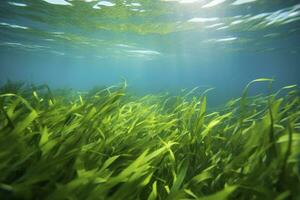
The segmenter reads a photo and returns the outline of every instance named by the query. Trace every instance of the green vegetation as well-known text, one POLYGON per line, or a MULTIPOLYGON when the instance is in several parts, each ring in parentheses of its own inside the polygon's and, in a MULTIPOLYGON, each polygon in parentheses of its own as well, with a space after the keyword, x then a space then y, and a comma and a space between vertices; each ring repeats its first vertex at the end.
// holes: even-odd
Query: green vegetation
POLYGON ((157 96, 148 96, 139 99, 126 94, 125 86, 113 87, 84 94, 62 90, 51 92, 47 86, 33 87, 24 87, 10 83, 1 89, 0 96, 0 199, 109 199, 113 200, 124 199, 171 199, 198 199, 202 200, 243 199, 300 199, 300 98, 298 89, 294 86, 288 86, 271 95, 248 97, 248 91, 252 84, 258 82, 273 82, 268 79, 259 79, 250 83, 244 91, 241 98, 231 101, 218 112, 206 112, 206 95, 194 96, 192 92, 177 97, 157 96))

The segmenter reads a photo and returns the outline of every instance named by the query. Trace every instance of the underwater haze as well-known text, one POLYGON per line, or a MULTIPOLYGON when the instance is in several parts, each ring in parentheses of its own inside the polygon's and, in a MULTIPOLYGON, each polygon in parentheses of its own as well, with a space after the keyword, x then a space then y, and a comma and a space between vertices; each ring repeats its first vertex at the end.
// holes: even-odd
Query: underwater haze
POLYGON ((0 0, 0 199, 7 200, 217 200, 300 200, 300 0, 0 0))
POLYGON ((39 84, 44 83, 52 87, 61 87, 87 90, 97 85, 108 86, 118 83, 126 79, 130 89, 139 94, 143 94, 162 92, 176 92, 182 89, 191 89, 198 86, 204 89, 212 87, 216 88, 212 95, 212 101, 239 96, 243 88, 249 81, 263 77, 274 78, 277 86, 300 83, 300 67, 300 2, 296 0, 175 0, 137 1, 59 0, 2 0, 0 6, 0 52, 1 68, 0 79, 2 83, 9 79, 13 81, 22 81, 39 84))

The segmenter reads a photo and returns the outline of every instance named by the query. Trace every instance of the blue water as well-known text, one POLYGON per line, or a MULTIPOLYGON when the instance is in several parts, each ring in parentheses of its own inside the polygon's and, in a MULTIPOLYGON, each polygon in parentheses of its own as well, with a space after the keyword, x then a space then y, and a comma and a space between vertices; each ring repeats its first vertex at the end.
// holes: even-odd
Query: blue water
MULTIPOLYGON (((275 78, 274 89, 291 84, 300 84, 300 2, 295 0, 181 0, 149 1, 137 0, 133 1, 63 0, 2 0, 0 4, 0 85, 7 80, 22 81, 38 84, 45 83, 54 88, 72 88, 78 90, 85 90, 98 86, 111 86, 127 80, 129 89, 137 94, 142 95, 152 93, 167 92, 176 93, 186 88, 191 89, 198 86, 200 91, 212 87, 216 89, 210 93, 212 102, 220 103, 227 99, 240 96, 242 90, 247 83, 254 79, 264 77, 275 78)), ((255 86, 255 90, 258 94, 265 86, 255 86)))

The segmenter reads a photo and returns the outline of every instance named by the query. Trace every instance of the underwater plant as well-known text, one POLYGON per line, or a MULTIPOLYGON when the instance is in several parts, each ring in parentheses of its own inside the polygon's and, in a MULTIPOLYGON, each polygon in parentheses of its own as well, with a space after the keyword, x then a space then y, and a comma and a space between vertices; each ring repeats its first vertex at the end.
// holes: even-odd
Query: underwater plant
POLYGON ((197 199, 202 200, 247 199, 300 199, 300 100, 299 91, 296 86, 284 87, 274 94, 248 97, 248 91, 251 85, 257 82, 273 82, 269 79, 258 79, 251 82, 245 89, 241 98, 228 102, 221 110, 207 112, 207 100, 206 93, 196 96, 191 93, 174 97, 151 95, 143 97, 128 97, 125 86, 107 88, 87 93, 77 93, 73 91, 52 91, 47 87, 24 87, 17 93, 6 86, 0 96, 0 199, 109 199, 113 200, 124 199, 197 199))

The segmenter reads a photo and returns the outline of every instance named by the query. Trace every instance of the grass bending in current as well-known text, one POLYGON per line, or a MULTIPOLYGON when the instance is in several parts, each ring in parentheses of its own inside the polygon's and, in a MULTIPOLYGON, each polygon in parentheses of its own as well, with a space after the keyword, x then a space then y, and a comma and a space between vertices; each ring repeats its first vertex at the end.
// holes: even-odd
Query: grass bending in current
POLYGON ((270 82, 270 79, 256 79, 246 87, 241 98, 231 101, 218 112, 206 112, 206 95, 192 96, 192 92, 178 97, 156 96, 148 96, 141 98, 128 97, 123 86, 109 88, 84 94, 65 91, 52 92, 45 86, 22 88, 22 85, 9 83, 1 88, 0 100, 0 199, 106 199, 110 200, 127 199, 203 199, 207 200, 238 199, 299 199, 300 186, 300 102, 298 89, 294 86, 288 86, 271 95, 263 96, 247 97, 249 86, 256 82, 270 82))

